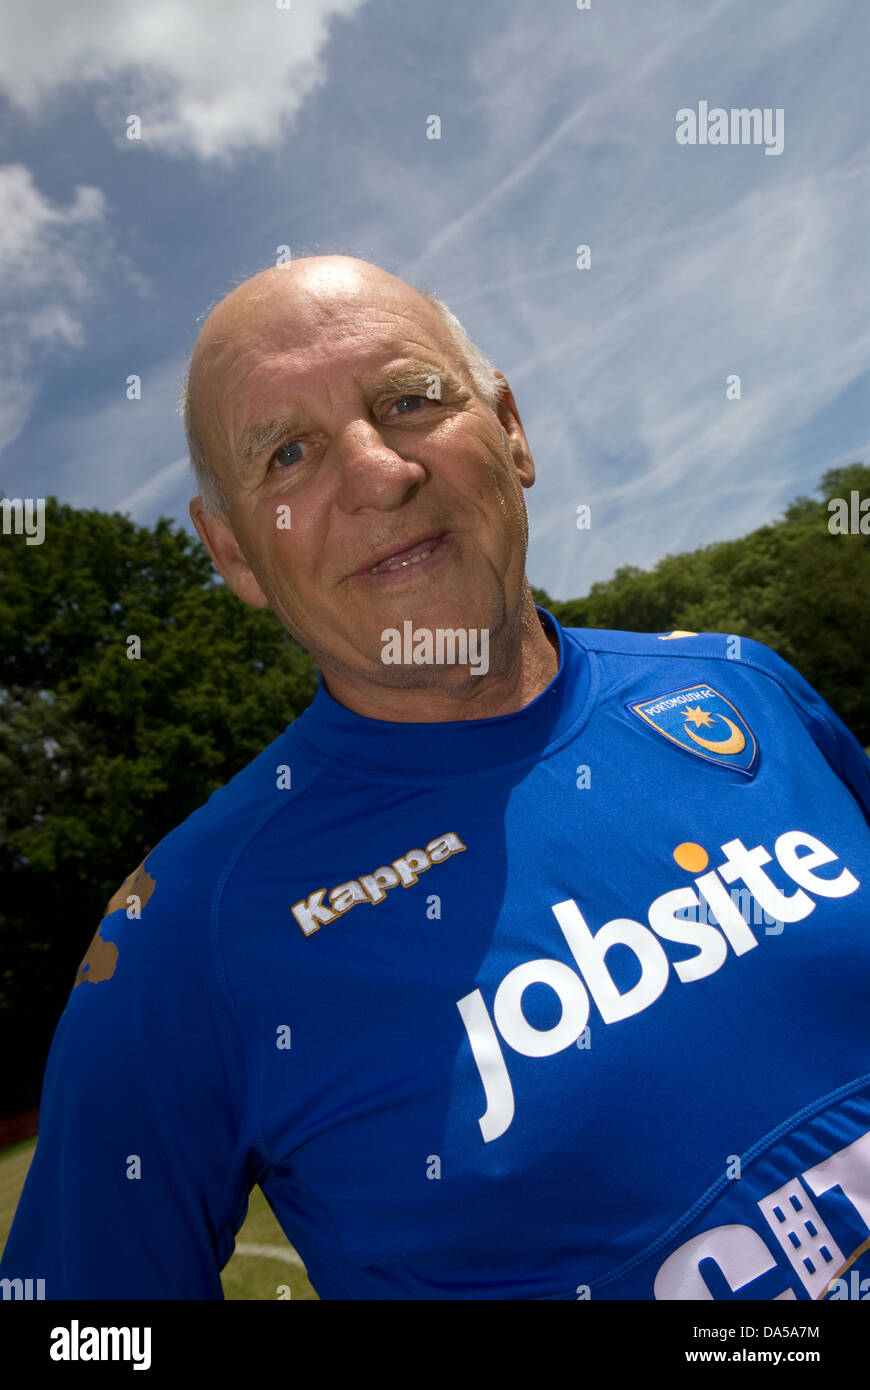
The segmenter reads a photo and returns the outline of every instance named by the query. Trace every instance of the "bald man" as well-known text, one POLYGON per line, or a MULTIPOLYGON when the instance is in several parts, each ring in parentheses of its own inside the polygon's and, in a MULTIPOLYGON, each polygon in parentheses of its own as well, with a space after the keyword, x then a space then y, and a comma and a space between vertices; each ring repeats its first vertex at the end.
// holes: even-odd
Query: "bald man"
POLYGON ((262 272, 230 294, 207 319, 193 355, 188 386, 188 430, 205 476, 218 487, 218 509, 210 515, 199 497, 190 506, 195 526, 223 578, 246 603, 271 609, 315 660, 334 699, 371 718, 423 722, 499 716, 526 706, 557 673, 557 652, 538 619, 524 568, 528 529, 522 491, 534 482, 534 466, 512 394, 502 374, 478 364, 475 381, 450 325, 426 299, 390 274, 357 259, 337 256, 312 258, 262 272), (406 621, 432 629, 487 633, 488 670, 475 672, 472 663, 384 663, 382 632, 406 621))
POLYGON ((220 573, 244 603, 270 608, 319 664, 313 704, 238 776, 156 847, 116 894, 82 965, 53 1042, 43 1090, 39 1144, 2 1263, 8 1281, 43 1280, 45 1298, 222 1298, 220 1275, 258 1183, 323 1299, 838 1299, 866 1269, 870 1212, 870 1052, 867 1031, 870 764, 850 732, 796 671, 760 643, 721 634, 642 634, 565 628, 534 604, 524 570, 528 531, 523 495, 535 471, 512 392, 443 306, 369 263, 319 256, 257 275, 230 294, 206 320, 190 365, 186 423, 200 490, 190 514, 220 573))

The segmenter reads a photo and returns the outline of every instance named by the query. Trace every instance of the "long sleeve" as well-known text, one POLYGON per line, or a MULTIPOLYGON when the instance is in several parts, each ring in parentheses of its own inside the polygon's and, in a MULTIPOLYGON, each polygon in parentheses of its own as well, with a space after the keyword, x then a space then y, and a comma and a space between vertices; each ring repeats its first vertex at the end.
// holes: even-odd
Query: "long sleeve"
MULTIPOLYGON (((246 1213, 248 1195, 257 1178, 257 1158, 247 1133, 248 1083, 243 1044, 222 989, 202 905, 186 876, 161 861, 160 846, 148 860, 158 886, 136 919, 121 906, 104 919, 83 963, 54 1037, 43 1082, 38 1143, 0 1266, 0 1277, 44 1279, 47 1299, 222 1299, 219 1273, 233 1249, 233 1238, 246 1213)), ((113 904, 151 879, 139 870, 114 897, 113 904)))

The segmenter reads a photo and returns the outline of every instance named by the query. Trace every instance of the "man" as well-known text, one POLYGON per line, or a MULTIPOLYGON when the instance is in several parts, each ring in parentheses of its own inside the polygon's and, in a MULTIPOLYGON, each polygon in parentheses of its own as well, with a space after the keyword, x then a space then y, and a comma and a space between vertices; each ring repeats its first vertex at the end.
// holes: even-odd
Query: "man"
POLYGON ((257 275, 232 292, 206 320, 190 366, 187 422, 202 495, 190 507, 198 531, 225 580, 245 603, 268 607, 317 660, 321 678, 314 702, 269 748, 158 846, 112 900, 58 1026, 45 1078, 39 1144, 4 1258, 3 1275, 46 1279, 46 1298, 215 1298, 251 1189, 258 1182, 322 1298, 815 1298, 838 1295, 846 1271, 866 1272, 870 1214, 870 1052, 867 1035, 870 764, 850 732, 796 672, 760 643, 717 634, 568 631, 535 606, 524 574, 527 526, 522 494, 535 470, 512 394, 439 305, 374 266, 346 257, 315 257, 257 275))

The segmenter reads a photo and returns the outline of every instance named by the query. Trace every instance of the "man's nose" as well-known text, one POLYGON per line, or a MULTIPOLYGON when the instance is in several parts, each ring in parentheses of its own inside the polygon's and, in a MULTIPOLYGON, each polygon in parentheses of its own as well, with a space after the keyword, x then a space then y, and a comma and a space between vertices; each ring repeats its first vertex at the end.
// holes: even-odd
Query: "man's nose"
POLYGON ((419 462, 397 450, 404 447, 392 435, 388 427, 380 427, 368 420, 357 418, 346 422, 333 442, 341 474, 338 496, 338 503, 350 511, 363 506, 388 507, 400 505, 426 477, 426 471, 419 462))

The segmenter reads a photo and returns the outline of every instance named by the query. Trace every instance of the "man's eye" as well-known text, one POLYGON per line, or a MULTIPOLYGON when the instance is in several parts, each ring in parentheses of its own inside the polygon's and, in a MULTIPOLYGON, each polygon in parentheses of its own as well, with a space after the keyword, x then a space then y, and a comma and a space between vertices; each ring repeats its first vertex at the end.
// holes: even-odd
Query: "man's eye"
POLYGON ((402 413, 410 413, 419 408, 419 404, 422 404, 426 398, 420 395, 409 394, 400 398, 395 403, 396 408, 402 413), (409 406, 411 408, 404 408, 407 402, 420 403, 409 406))
POLYGON ((271 465, 276 465, 280 467, 290 466, 301 461, 301 455, 302 445, 296 441, 291 442, 281 445, 274 453, 270 461, 271 465))

